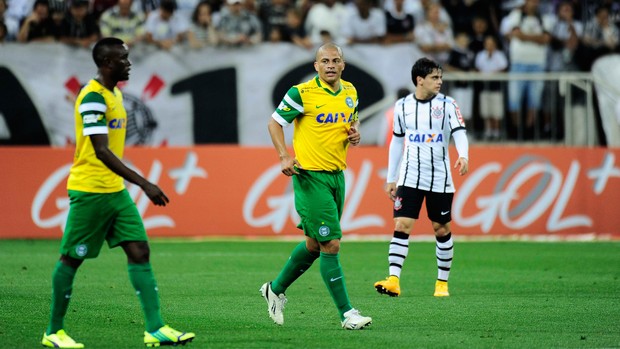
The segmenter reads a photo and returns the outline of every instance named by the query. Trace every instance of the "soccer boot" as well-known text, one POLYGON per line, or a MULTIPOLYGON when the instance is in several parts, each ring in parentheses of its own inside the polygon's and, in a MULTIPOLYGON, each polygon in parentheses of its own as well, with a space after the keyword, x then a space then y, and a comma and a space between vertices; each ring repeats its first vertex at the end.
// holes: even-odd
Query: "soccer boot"
POLYGON ((283 312, 287 300, 284 293, 277 295, 274 293, 271 287, 271 282, 267 282, 261 286, 260 291, 261 295, 263 296, 267 303, 268 307, 267 309, 270 317, 276 324, 281 325, 284 323, 283 312))
POLYGON ((176 330, 172 328, 166 325, 153 332, 144 332, 144 342, 147 347, 157 347, 165 345, 170 345, 175 346, 180 345, 184 345, 189 342, 190 342, 195 338, 195 334, 190 332, 181 332, 176 330))
POLYGON ((76 343, 62 328, 55 333, 47 335, 45 332, 42 339, 42 345, 46 347, 57 348, 70 348, 75 349, 84 348, 84 344, 80 343, 76 343))
POLYGON ((393 275, 388 277, 384 280, 378 281, 373 285, 380 294, 386 294, 392 297, 398 297, 402 291, 400 291, 399 278, 393 275))
POLYGON ((372 318, 366 316, 362 316, 357 309, 351 309, 343 314, 345 318, 342 322, 342 328, 349 330, 360 330, 372 323, 372 318))
POLYGON ((434 296, 437 297, 447 297, 449 296, 448 285, 447 281, 436 280, 434 296))

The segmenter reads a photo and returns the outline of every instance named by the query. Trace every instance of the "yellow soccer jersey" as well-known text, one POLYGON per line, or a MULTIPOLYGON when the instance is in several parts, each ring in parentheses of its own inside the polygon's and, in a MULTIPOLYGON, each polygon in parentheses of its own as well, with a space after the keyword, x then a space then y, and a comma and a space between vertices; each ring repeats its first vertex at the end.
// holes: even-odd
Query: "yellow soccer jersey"
POLYGON ((346 155, 349 144, 347 139, 349 130, 353 122, 357 121, 358 103, 357 91, 351 83, 340 79, 340 89, 334 92, 328 87, 323 85, 317 75, 312 80, 293 86, 287 93, 272 116, 281 126, 287 126, 294 122, 293 144, 296 158, 304 169, 315 171, 329 171, 344 170, 346 166, 346 155))
POLYGON ((76 137, 76 149, 67 184, 67 189, 96 193, 108 193, 117 192, 125 188, 123 178, 113 172, 97 158, 89 136, 97 134, 108 134, 108 147, 119 158, 123 157, 127 119, 126 111, 123 105, 123 99, 121 91, 115 87, 114 91, 110 91, 94 79, 81 89, 76 101, 74 114, 76 137))

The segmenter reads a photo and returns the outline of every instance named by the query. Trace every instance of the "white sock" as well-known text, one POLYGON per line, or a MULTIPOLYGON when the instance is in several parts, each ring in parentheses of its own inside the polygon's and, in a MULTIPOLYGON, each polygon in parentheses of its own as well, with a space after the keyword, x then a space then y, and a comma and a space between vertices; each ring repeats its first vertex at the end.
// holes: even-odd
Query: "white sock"
POLYGON ((400 278, 402 267, 406 258, 408 254, 409 244, 408 235, 407 238, 396 237, 394 236, 391 241, 389 247, 389 254, 388 258, 389 264, 389 275, 393 275, 400 278))
POLYGON ((453 241, 450 232, 448 235, 437 239, 436 244, 436 254, 438 270, 438 275, 437 279, 443 281, 448 281, 450 271, 453 257, 453 241), (440 242, 439 239, 444 240, 447 238, 446 242, 440 242))

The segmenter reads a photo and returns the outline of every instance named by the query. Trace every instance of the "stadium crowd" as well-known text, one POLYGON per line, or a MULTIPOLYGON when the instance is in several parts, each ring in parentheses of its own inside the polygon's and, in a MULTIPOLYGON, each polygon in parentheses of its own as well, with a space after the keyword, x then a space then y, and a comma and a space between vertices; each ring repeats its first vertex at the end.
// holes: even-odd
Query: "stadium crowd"
MULTIPOLYGON (((334 42, 341 45, 410 43, 443 66, 445 71, 514 72, 538 72, 589 71, 594 60, 603 55, 620 51, 620 1, 607 0, 277 0, 0 0, 0 42, 34 43, 39 42, 57 42, 78 47, 90 48, 100 37, 115 36, 132 46, 138 44, 151 45, 163 50, 214 47, 240 48, 265 42, 287 42, 311 50, 326 42, 334 42)), ((495 140, 500 138, 500 123, 504 114, 508 115, 506 137, 519 139, 532 134, 535 127, 548 136, 553 128, 549 115, 541 104, 542 95, 549 84, 532 81, 510 81, 507 91, 499 82, 477 83, 459 82, 449 88, 449 93, 458 101, 464 118, 468 121, 475 114, 478 123, 483 123, 481 138, 495 140)))

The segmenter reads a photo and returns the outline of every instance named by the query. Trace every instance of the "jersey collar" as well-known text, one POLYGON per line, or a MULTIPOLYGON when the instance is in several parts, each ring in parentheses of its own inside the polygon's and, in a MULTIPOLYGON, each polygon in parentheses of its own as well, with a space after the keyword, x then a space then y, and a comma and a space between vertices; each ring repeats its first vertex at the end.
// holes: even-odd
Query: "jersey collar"
POLYGON ((334 96, 338 95, 342 89, 342 81, 340 81, 340 86, 338 90, 334 92, 332 92, 332 90, 326 87, 323 87, 320 81, 320 79, 318 75, 316 75, 315 78, 315 80, 318 86, 331 95, 334 96))
POLYGON ((418 99, 415 95, 415 93, 413 93, 413 97, 417 102, 424 103, 428 102, 432 100, 436 97, 439 95, 437 94, 432 96, 426 99, 418 99))

